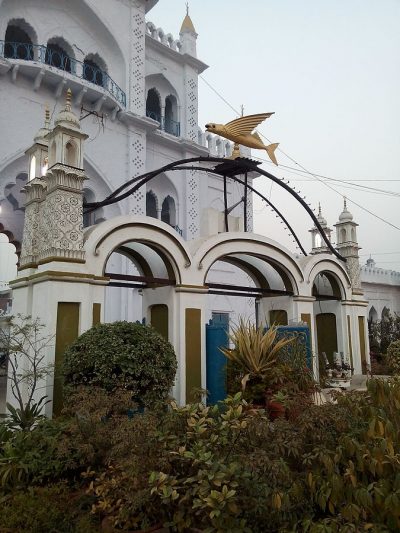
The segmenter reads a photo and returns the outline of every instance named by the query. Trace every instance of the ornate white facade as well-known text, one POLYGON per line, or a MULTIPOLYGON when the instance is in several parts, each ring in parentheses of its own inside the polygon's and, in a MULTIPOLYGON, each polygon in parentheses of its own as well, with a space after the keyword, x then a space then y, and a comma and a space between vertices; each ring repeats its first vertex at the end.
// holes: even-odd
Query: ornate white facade
MULTIPOLYGON (((56 3, 45 0, 0 0, 0 115, 7 128, 2 130, 0 149, 0 227, 19 252, 21 248, 25 201, 31 228, 38 217, 48 217, 41 233, 42 244, 48 240, 52 217, 63 216, 73 225, 62 200, 62 191, 56 195, 50 213, 40 213, 34 195, 41 183, 27 186, 25 195, 20 192, 29 179, 31 153, 25 153, 42 124, 46 106, 52 118, 40 132, 46 131, 64 105, 67 88, 72 90, 72 110, 80 119, 81 130, 88 136, 82 161, 85 172, 84 197, 87 202, 100 201, 131 178, 175 160, 209 154, 227 156, 231 149, 229 142, 202 132, 198 124, 198 75, 208 67, 197 58, 196 47, 197 34, 188 14, 183 20, 180 36, 176 38, 148 20, 156 1, 140 0, 61 0, 56 3)), ((89 226, 119 215, 150 215, 169 224, 187 240, 205 237, 223 230, 222 179, 212 175, 201 175, 193 169, 163 175, 118 204, 107 206, 84 216, 84 225, 89 226)), ((106 320, 143 318, 135 302, 137 291, 114 289, 108 294, 106 320)), ((228 312, 254 313, 254 304, 242 300, 239 310, 228 298, 214 298, 209 310, 228 312)), ((107 269, 116 272, 135 274, 135 269, 130 262, 114 254, 107 269)), ((242 230, 243 204, 230 212, 230 230, 242 230)), ((225 279, 227 275, 247 279, 234 267, 213 268, 214 279, 225 279)), ((228 200, 230 206, 240 201, 244 191, 228 182, 228 200)), ((250 194, 248 200, 248 228, 252 225, 250 194)), ((24 237, 26 251, 31 247, 28 230, 24 237)), ((19 264, 29 263, 29 257, 23 257, 19 264)), ((61 153, 57 152, 56 161, 60 161, 61 153)), ((42 137, 37 142, 48 144, 42 137)))

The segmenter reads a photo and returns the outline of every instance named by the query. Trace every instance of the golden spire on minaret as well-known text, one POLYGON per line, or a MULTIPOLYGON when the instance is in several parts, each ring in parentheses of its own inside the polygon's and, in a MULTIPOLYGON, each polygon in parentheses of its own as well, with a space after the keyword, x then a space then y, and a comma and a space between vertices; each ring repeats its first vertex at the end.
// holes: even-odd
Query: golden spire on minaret
POLYGON ((68 88, 66 94, 66 98, 65 111, 69 111, 70 112, 72 108, 71 106, 72 96, 72 92, 70 88, 68 88))
POLYGON ((189 15, 189 5, 187 1, 186 3, 186 15, 182 23, 180 33, 184 32, 185 31, 189 31, 195 34, 196 34, 196 32, 192 21, 189 15))

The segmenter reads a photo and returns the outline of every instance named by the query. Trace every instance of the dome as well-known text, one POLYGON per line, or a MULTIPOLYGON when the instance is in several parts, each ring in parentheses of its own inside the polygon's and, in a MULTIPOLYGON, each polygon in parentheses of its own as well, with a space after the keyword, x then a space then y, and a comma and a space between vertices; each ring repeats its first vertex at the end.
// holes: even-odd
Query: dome
POLYGON ((339 217, 339 221, 342 222, 349 222, 353 220, 353 215, 348 211, 347 206, 346 197, 344 200, 344 207, 342 212, 339 217))
POLYGON ((71 101, 72 93, 70 89, 67 90, 66 103, 65 108, 59 112, 54 122, 55 126, 63 126, 69 128, 76 129, 80 130, 80 123, 78 117, 72 112, 71 107, 71 101))

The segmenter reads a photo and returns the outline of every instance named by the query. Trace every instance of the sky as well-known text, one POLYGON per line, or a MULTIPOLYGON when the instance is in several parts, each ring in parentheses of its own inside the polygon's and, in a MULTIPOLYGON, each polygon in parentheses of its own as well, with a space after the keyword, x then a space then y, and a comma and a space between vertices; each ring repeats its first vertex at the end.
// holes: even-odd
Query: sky
MULTIPOLYGON (((189 12, 198 35, 197 56, 209 66, 199 79, 199 123, 202 127, 208 122, 225 123, 237 117, 243 104, 245 114, 275 111, 274 115, 259 127, 258 131, 272 142, 279 142, 281 151, 277 151, 279 167, 263 161, 262 168, 289 181, 316 210, 320 201, 323 215, 332 228, 343 208, 343 195, 347 196, 348 207, 358 225, 361 264, 371 255, 380 267, 400 271, 400 0, 281 0, 274 2, 267 0, 190 0, 189 12)), ((313 223, 305 212, 265 176, 255 179, 255 187, 269 198, 287 217, 308 252, 311 244, 309 230, 313 223)), ((146 17, 177 39, 185 11, 185 2, 180 0, 160 0, 146 17)), ((269 209, 256 199, 254 203, 254 230, 282 243, 296 253, 293 241, 269 209)), ((253 156, 266 157, 265 152, 253 151, 253 156)))

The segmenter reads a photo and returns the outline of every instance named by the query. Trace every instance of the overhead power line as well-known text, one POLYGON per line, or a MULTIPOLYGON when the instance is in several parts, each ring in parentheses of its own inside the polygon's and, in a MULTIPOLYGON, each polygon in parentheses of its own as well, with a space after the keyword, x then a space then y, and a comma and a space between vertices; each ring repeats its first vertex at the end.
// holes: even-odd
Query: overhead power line
MULTIPOLYGON (((278 146, 277 150, 278 150, 293 163, 299 167, 307 174, 313 177, 338 195, 343 196, 342 194, 325 181, 323 180, 317 175, 308 170, 308 169, 299 163, 293 158, 278 146)), ((372 216, 378 219, 392 227, 400 231, 400 227, 383 218, 360 204, 347 196, 346 195, 347 200, 361 209, 368 213, 372 216)), ((213 92, 240 117, 241 113, 233 106, 202 76, 199 76, 213 92)), ((270 143, 273 142, 261 132, 258 133, 263 137, 270 143)), ((262 158, 258 158, 262 160, 262 158)))

